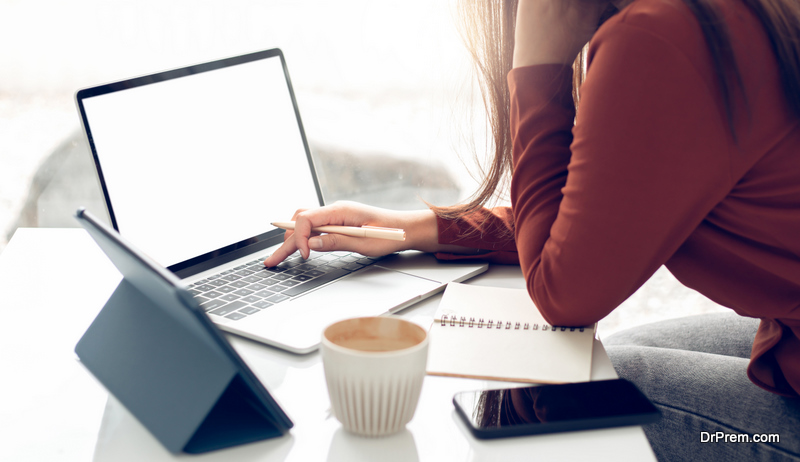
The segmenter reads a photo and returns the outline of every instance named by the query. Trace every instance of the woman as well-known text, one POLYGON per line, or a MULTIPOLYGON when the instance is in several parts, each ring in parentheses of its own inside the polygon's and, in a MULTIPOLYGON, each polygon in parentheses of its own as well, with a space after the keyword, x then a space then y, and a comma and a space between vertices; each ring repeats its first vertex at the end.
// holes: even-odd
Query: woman
POLYGON ((520 0, 519 4, 466 5, 468 23, 481 33, 470 36, 490 113, 496 146, 493 166, 474 201, 459 207, 399 213, 348 203, 297 213, 297 229, 265 264, 274 266, 295 250, 351 250, 372 256, 410 248, 436 253, 442 259, 476 258, 521 265, 530 295, 546 319, 554 325, 586 325, 602 319, 646 281, 663 264, 684 284, 742 315, 734 317, 701 316, 641 328, 604 340, 618 373, 635 382, 665 413, 661 422, 645 429, 659 460, 800 458, 800 245, 800 6, 795 0, 639 0, 608 3, 601 0, 520 0), (327 224, 388 226, 407 230, 405 244, 332 235, 311 236, 310 227, 327 224), (780 443, 702 443, 703 435, 720 431, 726 434, 779 434, 780 443), (510 208, 481 208, 511 169, 510 208), (588 47, 573 71, 570 65, 588 41, 588 47), (584 82, 573 96, 573 77, 584 82))

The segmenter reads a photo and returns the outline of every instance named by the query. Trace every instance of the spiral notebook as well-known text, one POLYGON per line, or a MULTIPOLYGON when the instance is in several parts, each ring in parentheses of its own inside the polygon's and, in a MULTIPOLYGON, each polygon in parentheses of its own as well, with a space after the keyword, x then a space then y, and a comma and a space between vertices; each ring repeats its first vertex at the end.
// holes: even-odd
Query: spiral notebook
POLYGON ((560 383, 590 381, 593 342, 597 325, 582 327, 560 327, 547 324, 525 290, 449 283, 445 291, 429 332, 430 341, 427 371, 429 375, 437 375, 532 383, 560 383))

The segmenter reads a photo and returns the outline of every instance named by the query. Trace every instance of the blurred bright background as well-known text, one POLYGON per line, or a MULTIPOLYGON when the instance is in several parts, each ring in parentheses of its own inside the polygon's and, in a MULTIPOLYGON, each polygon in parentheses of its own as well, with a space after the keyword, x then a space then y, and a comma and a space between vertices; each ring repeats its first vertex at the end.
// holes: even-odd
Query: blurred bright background
MULTIPOLYGON (((251 0, 120 0, 111 2, 98 0, 0 0, 0 135, 0 252, 17 226, 71 226, 76 201, 86 199, 89 207, 101 207, 73 99, 76 89, 158 71, 274 47, 284 50, 312 151, 328 160, 329 194, 333 198, 351 198, 397 208, 423 208, 422 198, 444 206, 469 196, 475 186, 467 167, 473 171, 472 152, 485 153, 487 144, 483 107, 472 81, 469 59, 457 32, 452 1, 408 0, 400 2, 356 0, 255 1, 251 0), (381 191, 354 192, 346 187, 369 173, 389 175, 393 186, 381 191)), ((663 267, 644 287, 601 323, 601 333, 651 320, 722 309, 695 292, 682 287, 663 267)))
MULTIPOLYGON (((486 144, 481 128, 465 127, 473 119, 482 124, 481 108, 470 81, 470 65, 455 28, 451 3, 444 1, 373 2, 360 0, 328 1, 107 1, 1 0, 0 9, 0 133, 0 251, 17 225, 68 226, 74 204, 59 204, 63 210, 48 210, 42 200, 33 221, 18 221, 33 181, 42 189, 58 172, 34 178, 39 167, 54 168, 45 161, 67 141, 83 142, 73 96, 77 89, 148 73, 276 47, 284 49, 312 151, 346 160, 356 170, 393 161, 402 190, 370 192, 377 205, 396 205, 398 196, 408 197, 398 208, 424 207, 420 198, 444 205, 454 203, 470 193, 474 184, 456 153, 464 153, 473 140, 486 144), (404 170, 418 178, 403 178, 404 170)), ((329 198, 366 199, 339 187, 330 192, 329 198)), ((345 165, 328 174, 340 174, 345 165)))

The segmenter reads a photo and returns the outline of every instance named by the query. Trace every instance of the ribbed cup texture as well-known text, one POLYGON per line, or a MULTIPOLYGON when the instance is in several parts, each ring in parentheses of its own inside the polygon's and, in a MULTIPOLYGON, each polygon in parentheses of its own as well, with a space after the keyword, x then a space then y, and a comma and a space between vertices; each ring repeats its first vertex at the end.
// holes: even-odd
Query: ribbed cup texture
POLYGON ((380 436, 394 433, 402 429, 413 417, 419 398, 424 374, 408 377, 390 377, 377 381, 370 381, 357 377, 328 377, 327 382, 334 414, 346 430, 366 436, 380 436))

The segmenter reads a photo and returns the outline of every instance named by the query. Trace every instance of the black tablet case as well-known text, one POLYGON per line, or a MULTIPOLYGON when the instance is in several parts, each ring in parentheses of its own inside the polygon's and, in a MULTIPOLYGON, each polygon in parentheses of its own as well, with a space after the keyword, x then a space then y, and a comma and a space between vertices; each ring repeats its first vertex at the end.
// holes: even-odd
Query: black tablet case
POLYGON ((179 286, 175 277, 124 242, 118 234, 80 209, 77 218, 122 273, 123 279, 104 307, 76 346, 75 351, 87 369, 171 452, 200 453, 283 435, 293 424, 189 294, 179 286))

